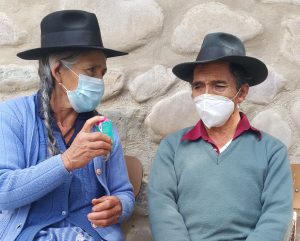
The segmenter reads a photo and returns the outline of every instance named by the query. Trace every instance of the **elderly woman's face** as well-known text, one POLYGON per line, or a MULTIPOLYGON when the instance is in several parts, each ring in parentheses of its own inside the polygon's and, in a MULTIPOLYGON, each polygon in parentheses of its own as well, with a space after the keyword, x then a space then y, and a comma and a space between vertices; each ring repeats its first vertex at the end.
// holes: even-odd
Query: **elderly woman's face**
MULTIPOLYGON (((102 79, 107 70, 106 63, 106 58, 104 54, 100 51, 98 50, 93 50, 88 52, 81 55, 76 63, 71 68, 77 75, 81 74, 93 77, 102 79)), ((62 82, 67 89, 70 90, 75 90, 77 86, 78 82, 78 77, 71 71, 67 68, 62 67, 64 68, 61 68, 61 72, 62 82)))

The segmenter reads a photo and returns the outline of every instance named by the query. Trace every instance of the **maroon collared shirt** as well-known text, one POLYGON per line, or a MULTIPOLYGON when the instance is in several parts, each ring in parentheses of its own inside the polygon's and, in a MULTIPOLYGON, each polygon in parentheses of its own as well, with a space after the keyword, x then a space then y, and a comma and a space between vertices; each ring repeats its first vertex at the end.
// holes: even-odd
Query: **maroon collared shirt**
MULTIPOLYGON (((203 122, 200 120, 192 129, 183 136, 181 140, 184 141, 195 141, 201 138, 202 139, 210 143, 217 152, 218 153, 219 153, 219 149, 218 148, 213 141, 209 136, 203 122)), ((251 126, 249 121, 247 117, 244 113, 240 112, 240 116, 241 118, 238 124, 234 135, 232 140, 233 140, 237 138, 245 132, 252 132, 258 135, 258 140, 261 140, 262 136, 261 132, 257 129, 251 126)))

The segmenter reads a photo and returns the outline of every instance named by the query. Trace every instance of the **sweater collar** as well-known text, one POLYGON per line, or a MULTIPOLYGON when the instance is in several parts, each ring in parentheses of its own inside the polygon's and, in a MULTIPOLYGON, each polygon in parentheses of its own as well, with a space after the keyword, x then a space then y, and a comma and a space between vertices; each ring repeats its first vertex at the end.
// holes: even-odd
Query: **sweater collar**
MULTIPOLYGON (((201 138, 202 139, 208 141, 208 142, 212 142, 211 138, 209 137, 206 129, 202 121, 200 119, 199 122, 188 132, 183 136, 181 140, 184 141, 195 141, 201 138)), ((249 121, 247 117, 244 113, 240 112, 241 119, 240 120, 237 126, 235 133, 233 137, 233 140, 240 136, 241 135, 245 132, 250 132, 254 133, 258 136, 258 140, 261 140, 262 136, 261 132, 257 129, 251 126, 249 121)))

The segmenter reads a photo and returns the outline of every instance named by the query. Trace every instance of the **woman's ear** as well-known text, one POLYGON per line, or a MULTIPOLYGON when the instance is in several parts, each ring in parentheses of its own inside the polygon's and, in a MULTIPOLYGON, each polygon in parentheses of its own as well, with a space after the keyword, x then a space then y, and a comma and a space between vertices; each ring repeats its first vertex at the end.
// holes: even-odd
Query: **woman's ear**
POLYGON ((56 62, 51 68, 51 73, 53 77, 57 82, 57 83, 61 83, 62 82, 61 79, 62 81, 61 70, 61 64, 58 62, 56 62))
POLYGON ((239 93, 237 97, 237 101, 238 103, 242 103, 245 99, 248 94, 249 90, 249 84, 247 83, 245 84, 243 84, 240 89, 239 93))

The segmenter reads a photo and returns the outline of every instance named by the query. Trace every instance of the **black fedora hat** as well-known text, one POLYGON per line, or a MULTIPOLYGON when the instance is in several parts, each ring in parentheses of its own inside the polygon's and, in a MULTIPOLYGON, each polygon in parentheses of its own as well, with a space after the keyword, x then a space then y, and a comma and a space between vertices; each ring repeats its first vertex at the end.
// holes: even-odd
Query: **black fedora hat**
POLYGON ((195 62, 187 62, 176 65, 172 70, 175 75, 179 78, 186 81, 191 82, 193 79, 193 72, 196 65, 219 61, 224 61, 237 64, 241 66, 245 71, 249 77, 248 84, 251 86, 257 85, 265 80, 268 74, 268 70, 265 64, 261 61, 255 58, 247 56, 246 57, 245 48, 241 40, 235 36, 227 33, 218 32, 216 33, 211 33, 205 36, 199 53, 195 62))
POLYGON ((32 49, 18 53, 17 56, 23 59, 35 60, 55 52, 83 49, 99 49, 108 57, 112 57, 126 55, 127 53, 105 48, 104 48, 97 18, 95 14, 79 10, 64 10, 58 11, 49 14, 43 18, 40 25, 41 31, 41 47, 32 49))

